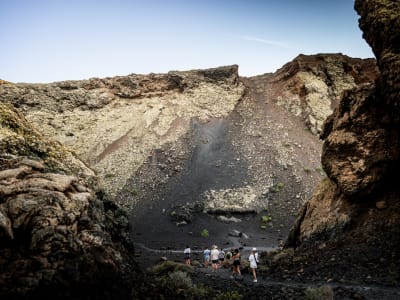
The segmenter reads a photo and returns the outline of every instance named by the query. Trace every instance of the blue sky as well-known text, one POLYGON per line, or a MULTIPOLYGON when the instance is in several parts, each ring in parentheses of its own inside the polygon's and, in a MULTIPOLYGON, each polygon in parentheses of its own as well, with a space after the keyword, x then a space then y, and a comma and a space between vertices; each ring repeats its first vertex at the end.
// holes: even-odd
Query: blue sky
POLYGON ((373 57, 372 51, 362 38, 362 33, 358 27, 358 16, 354 10, 352 0, 191 0, 79 0, 30 0, 0 0, 0 78, 14 82, 50 82, 63 80, 113 76, 131 74, 164 73, 170 70, 185 70, 233 64, 238 64, 240 76, 249 76, 273 72, 299 54, 334 53, 340 52, 353 57, 373 57))

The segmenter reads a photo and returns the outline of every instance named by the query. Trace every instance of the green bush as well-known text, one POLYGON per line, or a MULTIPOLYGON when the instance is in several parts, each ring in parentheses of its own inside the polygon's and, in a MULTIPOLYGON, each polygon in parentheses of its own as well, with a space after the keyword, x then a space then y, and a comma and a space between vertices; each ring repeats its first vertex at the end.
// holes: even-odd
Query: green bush
POLYGON ((305 292, 305 299, 308 300, 333 300, 334 298, 334 293, 332 287, 331 287, 327 285, 324 285, 318 288, 307 288, 305 292))
POLYGON ((239 292, 233 291, 228 291, 230 292, 226 292, 218 294, 215 298, 217 300, 239 300, 243 299, 243 296, 238 293, 239 292))
POLYGON ((200 234, 201 236, 205 238, 209 237, 209 231, 207 229, 203 229, 200 234))
POLYGON ((262 223, 264 223, 264 224, 272 221, 272 217, 267 215, 263 215, 261 218, 262 223))
POLYGON ((188 289, 192 287, 193 285, 192 281, 188 273, 181 271, 175 271, 171 273, 170 273, 168 277, 169 277, 169 282, 170 286, 176 289, 188 289))
POLYGON ((181 271, 189 273, 193 272, 192 268, 189 266, 184 264, 171 261, 166 261, 152 267, 148 269, 148 272, 154 275, 164 275, 172 272, 181 271))

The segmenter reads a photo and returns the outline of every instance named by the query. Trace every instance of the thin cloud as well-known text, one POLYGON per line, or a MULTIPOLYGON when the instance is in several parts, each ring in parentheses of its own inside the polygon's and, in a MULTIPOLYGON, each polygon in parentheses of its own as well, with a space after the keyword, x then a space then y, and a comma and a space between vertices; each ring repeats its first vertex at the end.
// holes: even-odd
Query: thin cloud
POLYGON ((251 41, 265 44, 269 45, 283 48, 288 49, 293 49, 289 45, 283 42, 278 41, 274 40, 269 40, 252 36, 242 36, 241 38, 247 41, 251 41))

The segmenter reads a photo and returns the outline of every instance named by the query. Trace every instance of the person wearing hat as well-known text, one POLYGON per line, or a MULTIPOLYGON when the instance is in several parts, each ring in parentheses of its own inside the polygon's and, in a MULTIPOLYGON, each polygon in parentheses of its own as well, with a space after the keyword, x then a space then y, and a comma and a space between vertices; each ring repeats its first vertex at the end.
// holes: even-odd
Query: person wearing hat
POLYGON ((252 271, 253 277, 253 282, 257 282, 257 278, 256 274, 257 264, 259 263, 258 259, 258 255, 257 250, 256 248, 252 248, 252 251, 249 257, 250 267, 252 271))

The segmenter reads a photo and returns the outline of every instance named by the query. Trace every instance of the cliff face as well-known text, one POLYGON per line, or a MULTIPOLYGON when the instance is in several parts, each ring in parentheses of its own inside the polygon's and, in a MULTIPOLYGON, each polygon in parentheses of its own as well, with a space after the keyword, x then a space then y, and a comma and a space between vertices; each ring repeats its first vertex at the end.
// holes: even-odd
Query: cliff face
POLYGON ((133 75, 119 77, 78 81, 68 81, 49 84, 0 84, 0 102, 10 102, 24 113, 27 119, 33 123, 42 133, 57 140, 74 151, 96 171, 103 182, 107 193, 113 195, 125 185, 127 179, 141 166, 152 151, 177 140, 189 131, 192 117, 204 121, 225 116, 232 110, 243 94, 244 88, 238 81, 238 66, 232 66, 213 69, 184 72, 171 72, 167 74, 133 75))
POLYGON ((277 71, 271 78, 269 88, 265 93, 269 93, 277 104, 283 107, 289 112, 302 118, 307 127, 315 134, 321 133, 323 123, 338 105, 340 99, 344 90, 351 89, 360 85, 372 83, 377 76, 378 72, 374 59, 361 59, 353 58, 340 54, 319 54, 315 55, 300 55, 277 71))
POLYGON ((400 75, 399 71, 400 57, 400 32, 394 28, 399 28, 400 12, 400 3, 396 1, 377 1, 355 1, 355 7, 360 15, 360 27, 364 33, 364 37, 372 47, 377 59, 380 74, 374 85, 366 85, 345 92, 338 106, 326 122, 321 137, 325 139, 323 147, 322 163, 328 177, 315 191, 314 195, 306 204, 295 228, 289 240, 292 244, 301 244, 311 240, 319 241, 330 238, 346 240, 351 244, 351 236, 363 244, 366 252, 370 249, 379 248, 387 250, 386 256, 381 258, 386 263, 398 260, 398 256, 394 246, 397 242, 397 229, 400 225, 399 186, 396 172, 399 165, 399 115, 400 75))
POLYGON ((0 103, 0 271, 0 297, 31 297, 33 292, 36 296, 63 296, 67 294, 84 297, 85 291, 77 292, 76 287, 95 286, 101 291, 101 282, 107 282, 108 287, 115 285, 121 278, 121 267, 129 268, 129 260, 126 255, 129 248, 128 225, 127 215, 114 204, 103 199, 95 173, 63 146, 56 142, 46 139, 27 122, 23 115, 9 104, 0 103))

